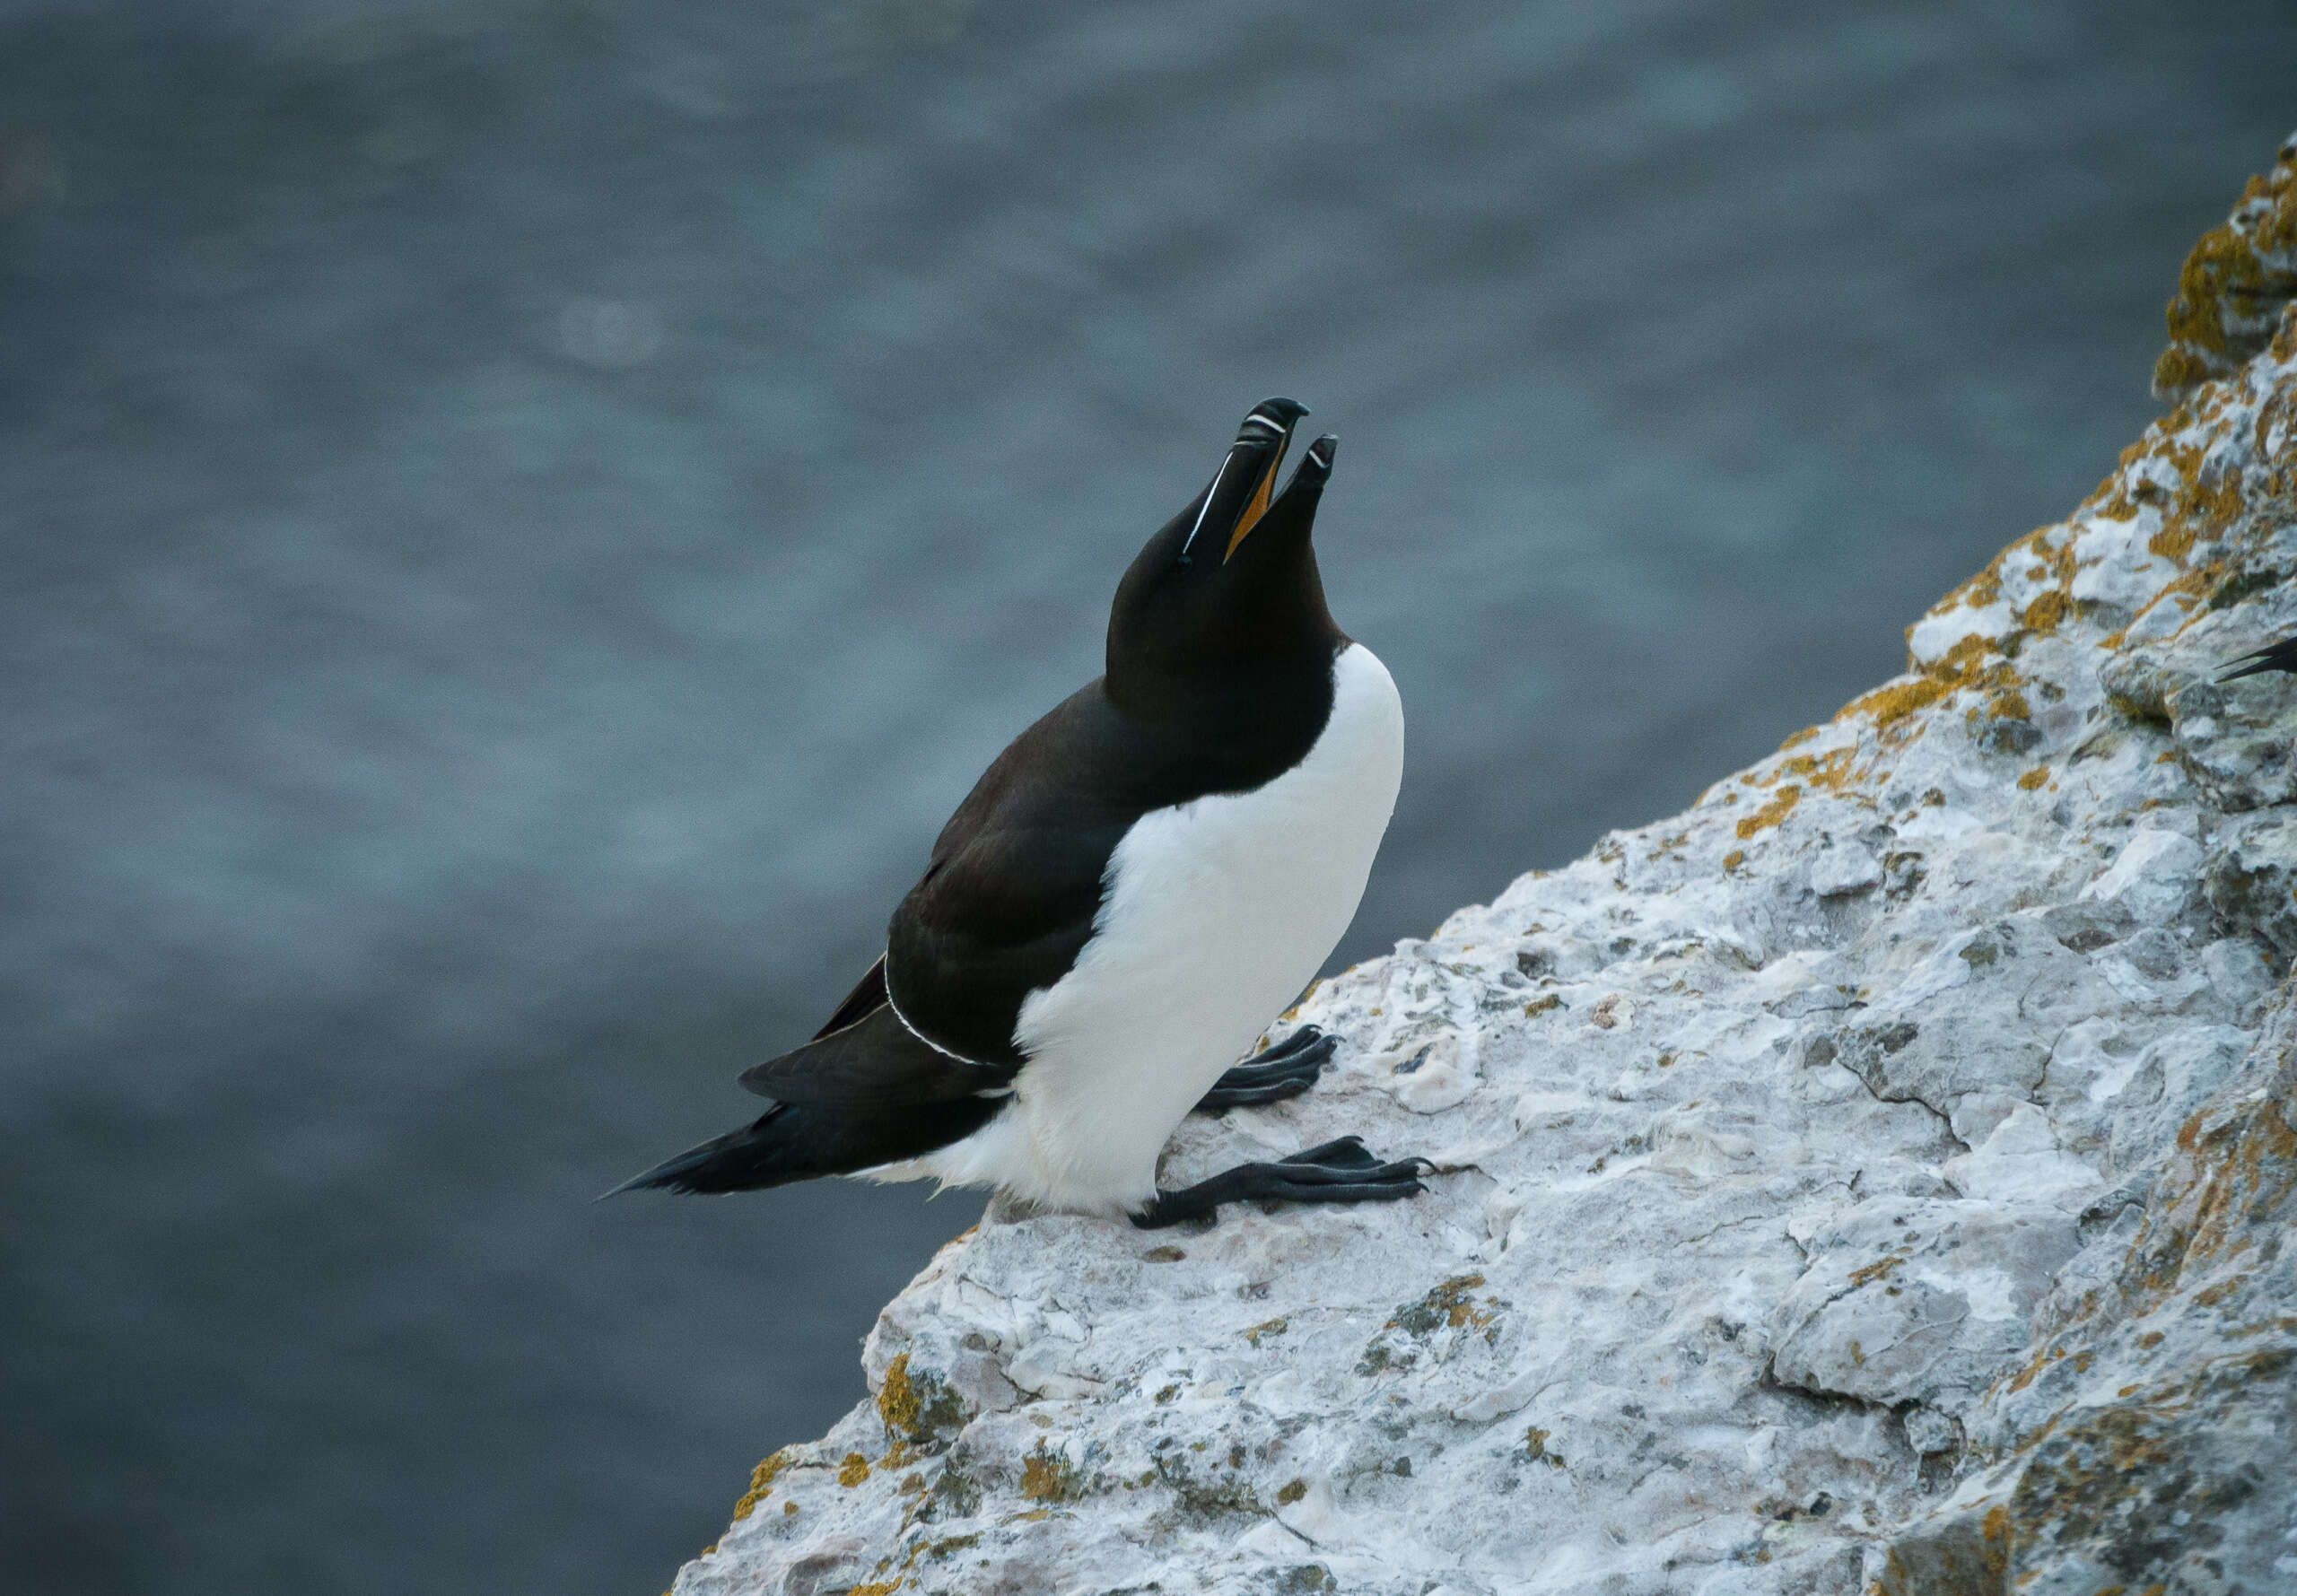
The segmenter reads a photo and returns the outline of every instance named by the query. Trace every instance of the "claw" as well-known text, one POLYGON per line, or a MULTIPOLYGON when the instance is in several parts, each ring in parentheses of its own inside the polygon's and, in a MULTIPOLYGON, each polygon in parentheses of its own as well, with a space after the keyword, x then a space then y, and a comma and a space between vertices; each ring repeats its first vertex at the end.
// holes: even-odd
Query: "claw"
POLYGON ((1196 1106, 1195 1112, 1210 1112, 1279 1101, 1304 1093, 1314 1085, 1324 1063, 1336 1049, 1338 1041, 1310 1025, 1249 1060, 1230 1068, 1196 1106))

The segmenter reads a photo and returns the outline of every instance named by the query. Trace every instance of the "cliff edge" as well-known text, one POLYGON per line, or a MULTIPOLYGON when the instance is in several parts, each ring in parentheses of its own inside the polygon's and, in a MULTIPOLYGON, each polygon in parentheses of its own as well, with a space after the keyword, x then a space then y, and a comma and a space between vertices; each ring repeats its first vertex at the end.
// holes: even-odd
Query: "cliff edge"
POLYGON ((1187 1125, 1168 1154, 1167 1184, 1347 1133, 1438 1163, 1424 1198, 1379 1208, 1231 1212, 1213 1229, 1163 1233, 993 1209, 885 1309, 864 1353, 874 1396, 825 1436, 762 1462, 722 1540, 680 1573, 677 1596, 894 1592, 1812 1593, 2063 1596, 2297 1590, 2297 676, 2213 682, 2220 661, 2297 631, 2297 140, 2181 278, 2162 380, 2180 399, 2068 519, 2021 538, 1909 629, 1909 668, 1667 820, 1631 832, 1323 985, 1292 1016, 1345 1039, 1318 1090, 1295 1102, 1187 1125))

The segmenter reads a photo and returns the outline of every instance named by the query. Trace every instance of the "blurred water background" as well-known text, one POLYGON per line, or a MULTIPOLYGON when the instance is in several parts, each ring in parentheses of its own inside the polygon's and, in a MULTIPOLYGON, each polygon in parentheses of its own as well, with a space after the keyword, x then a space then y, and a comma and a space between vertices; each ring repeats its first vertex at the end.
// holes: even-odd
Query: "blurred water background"
POLYGON ((0 0, 0 1587, 14 1592, 650 1592, 718 1529, 755 1457, 818 1430, 862 1392, 855 1350, 875 1309, 979 1203, 838 1185, 715 1202, 589 1198, 750 1109, 732 1075, 808 1033, 862 967, 945 815, 1008 737, 1096 670, 1108 593, 1140 539, 1200 487, 1249 403, 1291 393, 1346 440, 1318 534, 1335 613, 1392 665, 1411 719, 1406 789, 1345 960, 1371 954, 1620 826, 1654 819, 1899 666, 1900 625, 2012 536, 2067 510, 2154 412, 2144 385, 2178 263, 2297 118, 2297 13, 2284 1, 1321 4, 1197 0, 1087 6, 958 0, 146 0, 131 7, 0 0))

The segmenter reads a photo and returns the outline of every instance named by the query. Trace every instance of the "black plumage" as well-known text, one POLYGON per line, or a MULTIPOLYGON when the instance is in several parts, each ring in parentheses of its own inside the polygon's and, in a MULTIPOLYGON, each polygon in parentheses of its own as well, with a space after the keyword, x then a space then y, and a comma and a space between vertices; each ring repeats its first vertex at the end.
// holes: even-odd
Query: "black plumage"
MULTIPOLYGON (((1318 439, 1280 495, 1273 482, 1302 406, 1278 398, 1254 407, 1210 485, 1148 540, 1118 586, 1108 630, 1105 671, 1022 733, 993 762, 939 834, 924 873, 892 915, 884 954, 809 1042, 747 1070, 740 1083, 775 1105, 750 1125, 677 1156, 621 1186, 713 1193, 855 1172, 915 1158, 973 1135, 1002 1109, 1027 1060, 1015 1037, 1023 1002, 1062 980, 1095 933, 1115 848, 1142 815, 1208 795, 1249 792, 1297 764, 1317 742, 1333 706, 1333 659, 1349 642, 1328 613, 1309 536, 1337 440, 1318 439)), ((1224 1079, 1203 1107, 1268 1101, 1306 1089, 1332 1045, 1311 1031, 1224 1079)), ((1350 1152, 1335 1165, 1348 1179, 1289 1168, 1267 1195, 1297 1195, 1303 1184, 1357 1188, 1367 1161, 1350 1152)), ((1233 1171, 1219 1197, 1201 1192, 1194 1212, 1241 1191, 1253 1178, 1233 1171)))

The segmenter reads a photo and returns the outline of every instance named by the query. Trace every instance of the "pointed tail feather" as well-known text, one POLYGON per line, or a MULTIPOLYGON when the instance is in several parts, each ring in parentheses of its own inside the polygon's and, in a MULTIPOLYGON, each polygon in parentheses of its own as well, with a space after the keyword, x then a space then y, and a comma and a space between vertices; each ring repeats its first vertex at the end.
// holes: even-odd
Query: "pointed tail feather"
POLYGON ((773 1123, 785 1113, 786 1105, 777 1104, 751 1124, 707 1141, 674 1156, 602 1193, 597 1201, 638 1190, 660 1189, 692 1194, 716 1194, 781 1183, 784 1180, 806 1178, 803 1174, 776 1176, 777 1156, 785 1138, 773 1134, 773 1123))
POLYGON ((846 1174, 921 1156, 968 1136, 1004 1106, 1006 1099, 973 1096, 950 1101, 887 1107, 778 1103, 751 1124, 694 1147, 603 1193, 598 1200, 635 1190, 659 1189, 691 1194, 715 1194, 765 1188, 831 1175, 846 1174))
POLYGON ((2297 638, 2289 638, 2225 662, 2217 679, 2221 683, 2269 671, 2297 672, 2297 638))

